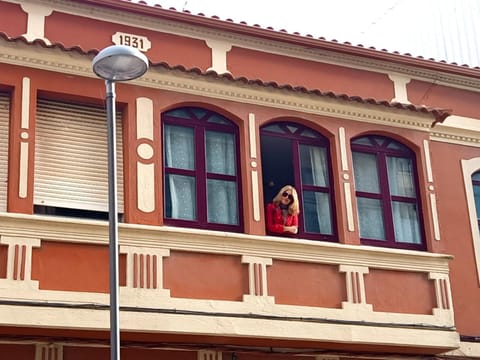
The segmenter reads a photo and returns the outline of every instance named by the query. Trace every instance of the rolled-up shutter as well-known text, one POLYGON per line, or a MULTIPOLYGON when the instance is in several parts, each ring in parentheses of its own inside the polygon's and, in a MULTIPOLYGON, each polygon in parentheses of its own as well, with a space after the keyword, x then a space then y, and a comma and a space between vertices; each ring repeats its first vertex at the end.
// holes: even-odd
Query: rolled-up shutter
POLYGON ((6 211, 7 205, 7 192, 8 170, 8 143, 9 139, 8 134, 9 124, 10 102, 10 97, 4 93, 0 93, 0 211, 6 211))
MULTIPOLYGON (((108 211, 108 182, 106 110, 102 107, 41 99, 38 99, 36 121, 34 199, 34 205, 96 211, 108 211)), ((123 151, 121 115, 117 113, 117 167, 118 189, 118 210, 123 213, 123 151)))

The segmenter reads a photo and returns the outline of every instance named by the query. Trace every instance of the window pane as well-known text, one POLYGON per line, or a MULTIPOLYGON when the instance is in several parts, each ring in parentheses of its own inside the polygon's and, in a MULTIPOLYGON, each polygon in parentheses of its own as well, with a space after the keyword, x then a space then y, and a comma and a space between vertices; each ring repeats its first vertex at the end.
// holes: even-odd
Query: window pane
POLYGON ((231 175, 235 175, 235 155, 234 138, 233 134, 210 131, 206 131, 206 162, 207 172, 211 173, 231 175))
POLYGON ((237 225, 238 223, 238 208, 237 189, 236 182, 207 179, 208 205, 207 215, 209 223, 213 223, 237 225))
POLYGON ((371 154, 362 153, 356 152, 352 153, 353 158, 354 176, 355 186, 357 191, 373 193, 377 194, 380 193, 379 179, 378 175, 377 160, 375 155, 371 154))
POLYGON ((472 180, 479 181, 480 181, 480 172, 477 172, 472 175, 472 180))
POLYGON ((300 158, 301 174, 302 183, 305 185, 328 186, 328 171, 327 162, 326 149, 321 147, 305 145, 299 145, 300 158))
POLYGON ((194 177, 179 175, 167 174, 165 184, 165 212, 167 218, 190 220, 196 220, 197 216, 196 211, 196 202, 195 179, 194 177))
POLYGON ((305 231, 311 233, 319 233, 327 235, 333 234, 331 216, 331 209, 329 195, 326 193, 307 191, 303 191, 303 207, 305 231))
POLYGON ((478 185, 473 185, 473 188, 475 203, 477 215, 477 219, 480 219, 480 186, 478 185))
POLYGON ((165 166, 180 169, 193 170, 195 169, 194 150, 194 133, 193 128, 179 126, 165 125, 164 128, 165 166))
POLYGON ((390 191, 391 195, 400 196, 411 197, 415 197, 415 193, 412 162, 411 159, 406 158, 392 157, 387 157, 388 178, 390 191))
POLYGON ((395 200, 392 204, 396 242, 404 243, 417 244, 421 244, 420 236, 420 232, 417 208, 416 204, 400 202, 395 202, 395 200))
POLYGON ((385 240, 385 235, 383 213, 381 203, 378 199, 361 198, 357 198, 357 202, 359 219, 360 236, 363 238, 381 240, 385 240))

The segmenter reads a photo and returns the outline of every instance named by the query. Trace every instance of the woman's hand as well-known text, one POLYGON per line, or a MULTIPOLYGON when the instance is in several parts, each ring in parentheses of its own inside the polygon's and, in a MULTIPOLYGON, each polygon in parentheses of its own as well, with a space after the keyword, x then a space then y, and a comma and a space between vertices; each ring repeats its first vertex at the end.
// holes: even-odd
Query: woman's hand
POLYGON ((294 234, 297 234, 298 230, 298 227, 296 226, 285 226, 283 228, 285 233, 286 232, 294 234))

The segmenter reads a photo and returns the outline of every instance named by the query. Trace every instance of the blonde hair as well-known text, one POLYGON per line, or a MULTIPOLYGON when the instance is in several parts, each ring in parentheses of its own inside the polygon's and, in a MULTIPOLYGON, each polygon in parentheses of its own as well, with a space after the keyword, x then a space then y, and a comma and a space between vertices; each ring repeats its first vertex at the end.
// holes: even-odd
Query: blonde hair
POLYGON ((286 186, 282 187, 275 197, 274 196, 273 202, 276 206, 277 205, 281 202, 282 194, 286 191, 290 191, 292 195, 293 199, 289 205, 288 206, 288 210, 289 214, 294 215, 298 215, 300 211, 299 206, 298 195, 296 190, 293 186, 289 185, 284 185, 286 186))

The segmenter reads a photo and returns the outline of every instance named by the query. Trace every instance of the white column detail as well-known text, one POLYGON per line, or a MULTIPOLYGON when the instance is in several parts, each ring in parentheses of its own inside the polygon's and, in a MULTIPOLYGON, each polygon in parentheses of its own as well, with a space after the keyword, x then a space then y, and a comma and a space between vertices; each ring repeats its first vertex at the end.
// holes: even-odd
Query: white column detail
POLYGON ((51 15, 53 8, 40 4, 28 3, 22 2, 21 5, 22 9, 26 12, 28 16, 27 25, 27 32, 23 35, 27 40, 32 41, 36 39, 42 39, 47 45, 51 44, 49 40, 45 38, 45 17, 51 15))
POLYGON ((345 181, 344 186, 345 202, 347 217, 347 227, 348 231, 352 232, 355 231, 355 227, 354 222, 352 198, 351 191, 351 187, 350 183, 346 182, 345 181))
POLYGON ((432 212, 432 221, 434 229, 434 239, 438 241, 440 238, 440 229, 438 215, 437 207, 436 198, 434 191, 433 178, 433 173, 431 164, 431 160, 429 146, 429 141, 424 139, 423 143, 423 147, 426 165, 427 176, 427 180, 429 184, 428 189, 430 192, 429 196, 431 212, 432 212))
POLYGON ((254 221, 260 221, 260 209, 259 188, 259 184, 257 166, 257 159, 256 136, 256 122, 254 113, 249 113, 248 118, 249 132, 250 152, 250 156, 251 160, 250 163, 252 168, 251 171, 252 195, 253 217, 254 221))
POLYGON ((210 350, 199 350, 197 353, 197 360, 222 360, 222 352, 218 351, 210 350))
POLYGON ((449 278, 448 274, 440 273, 429 273, 429 279, 434 281, 437 306, 437 309, 452 310, 452 298, 449 278))
POLYGON ((144 140, 145 142, 140 143, 137 148, 137 155, 146 162, 137 161, 137 206, 139 210, 147 213, 155 211, 155 167, 153 163, 154 148, 152 147, 154 137, 153 122, 154 124, 153 107, 153 103, 151 99, 143 97, 136 98, 136 132, 137 140, 144 140))
POLYGON ((21 119, 20 148, 19 161, 20 165, 19 170, 19 181, 18 194, 20 198, 26 198, 28 191, 28 173, 29 151, 29 133, 28 133, 30 122, 29 116, 30 106, 30 80, 27 76, 22 79, 22 88, 21 111, 21 119))
POLYGON ((206 40, 206 44, 211 50, 211 54, 212 62, 211 67, 207 69, 207 71, 212 70, 219 74, 230 73, 227 68, 227 52, 231 50, 232 45, 223 41, 215 40, 206 40))
POLYGON ((364 279, 364 275, 369 273, 368 267, 361 266, 341 265, 340 264, 339 271, 345 273, 347 296, 347 301, 342 303, 342 308, 347 308, 353 306, 360 307, 364 307, 369 310, 371 309, 371 305, 367 304, 366 300, 364 279))
POLYGON ((32 249, 35 247, 40 247, 41 240, 37 238, 24 238, 20 237, 0 236, 0 244, 6 245, 8 246, 7 259, 7 270, 6 279, 0 279, 0 288, 21 288, 38 289, 38 281, 32 280, 31 275, 32 249))
POLYGON ((341 159, 342 170, 344 171, 348 171, 349 169, 347 157, 347 151, 346 142, 345 129, 344 127, 340 127, 338 131, 339 135, 339 145, 340 149, 341 159))
POLYGON ((127 246, 122 245, 120 248, 120 252, 127 255, 126 268, 126 287, 132 289, 142 289, 160 291, 165 290, 163 287, 163 257, 168 257, 170 254, 168 249, 151 248, 127 246))
POLYGON ((267 275, 267 266, 272 266, 272 258, 267 258, 243 255, 241 260, 243 264, 244 263, 248 264, 249 286, 249 294, 244 296, 244 301, 249 300, 253 300, 256 298, 261 298, 271 302, 273 302, 273 297, 268 296, 267 275))
POLYGON ((411 80, 410 78, 398 75, 389 74, 389 77, 392 81, 394 85, 394 97, 391 102, 410 103, 408 99, 407 85, 411 80))
POLYGON ((63 346, 58 344, 36 344, 35 353, 35 360, 63 360, 63 346))

